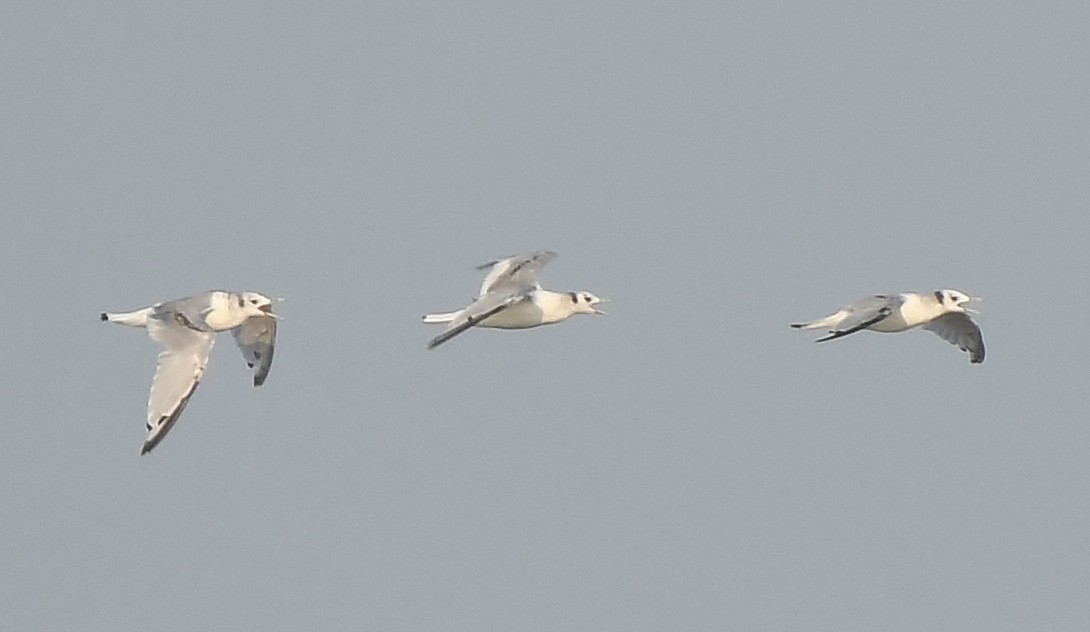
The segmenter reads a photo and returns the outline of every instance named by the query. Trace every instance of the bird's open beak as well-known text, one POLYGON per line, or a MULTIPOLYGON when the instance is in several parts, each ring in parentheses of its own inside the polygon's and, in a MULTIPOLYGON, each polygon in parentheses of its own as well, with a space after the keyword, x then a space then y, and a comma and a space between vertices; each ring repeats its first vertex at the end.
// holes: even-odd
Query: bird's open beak
MULTIPOLYGON (((975 315, 980 312, 965 305, 964 310, 971 315, 975 315)), ((969 297, 967 303, 978 303, 983 301, 980 297, 969 297)))
POLYGON ((595 314, 600 315, 607 315, 607 312, 599 308, 597 305, 602 303, 606 303, 610 302, 610 299, 600 299, 598 303, 591 306, 591 307, 595 314))

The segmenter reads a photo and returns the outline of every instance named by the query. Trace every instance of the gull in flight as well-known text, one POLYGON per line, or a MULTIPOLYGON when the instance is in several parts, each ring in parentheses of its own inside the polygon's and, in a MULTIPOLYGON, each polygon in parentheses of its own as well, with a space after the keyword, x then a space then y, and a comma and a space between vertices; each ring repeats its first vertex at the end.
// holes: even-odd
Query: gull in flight
POLYGON ((101 320, 129 326, 146 328, 150 337, 165 347, 158 357, 158 364, 150 392, 146 425, 148 432, 141 454, 151 451, 166 435, 179 417, 199 383, 205 370, 216 332, 230 329, 250 368, 254 369, 253 383, 255 387, 264 383, 272 363, 276 333, 276 315, 271 312, 272 300, 256 292, 235 293, 223 291, 213 291, 189 297, 160 303, 136 311, 116 313, 102 312, 101 320))
POLYGON ((905 293, 890 295, 878 295, 861 300, 845 307, 830 316, 810 322, 792 324, 791 327, 799 329, 828 329, 830 333, 815 342, 821 342, 842 337, 863 329, 881 332, 899 332, 921 326, 969 353, 970 362, 975 364, 984 362, 985 348, 980 329, 969 316, 978 312, 966 306, 968 302, 980 300, 956 290, 944 289, 925 294, 905 293))
POLYGON ((588 292, 560 292, 543 289, 537 279, 539 270, 558 255, 554 252, 541 251, 534 253, 503 258, 478 266, 478 270, 489 269, 480 289, 479 295, 468 307, 454 312, 428 314, 423 317, 423 322, 447 324, 447 329, 427 343, 428 348, 432 349, 473 326, 507 329, 523 329, 560 322, 575 314, 605 314, 595 306, 606 301, 588 292))

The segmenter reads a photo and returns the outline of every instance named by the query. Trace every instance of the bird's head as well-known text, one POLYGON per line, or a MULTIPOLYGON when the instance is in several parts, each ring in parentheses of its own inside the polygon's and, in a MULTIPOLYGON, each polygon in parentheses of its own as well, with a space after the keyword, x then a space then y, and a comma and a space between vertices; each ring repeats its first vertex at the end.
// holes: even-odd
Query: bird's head
POLYGON ((981 300, 979 298, 971 297, 957 290, 951 289, 942 289, 934 292, 935 297, 947 312, 957 312, 969 314, 976 314, 976 310, 969 308, 968 303, 981 300))
POLYGON ((574 313, 583 313, 604 315, 606 313, 596 306, 609 300, 605 299, 596 296, 589 292, 581 291, 579 292, 569 292, 573 305, 574 313))
POLYGON ((242 309, 248 316, 268 316, 277 317, 271 311, 274 300, 259 293, 253 292, 243 292, 238 295, 238 307, 242 309))

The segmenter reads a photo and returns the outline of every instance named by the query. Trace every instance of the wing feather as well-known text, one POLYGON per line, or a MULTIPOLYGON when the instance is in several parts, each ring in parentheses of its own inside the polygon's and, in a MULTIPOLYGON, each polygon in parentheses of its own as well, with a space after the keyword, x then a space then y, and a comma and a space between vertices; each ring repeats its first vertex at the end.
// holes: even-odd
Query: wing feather
POLYGON ((177 420, 200 382, 205 370, 214 340, 214 332, 197 331, 184 323, 184 318, 173 318, 171 313, 162 313, 148 319, 147 326, 150 337, 163 345, 165 349, 158 355, 158 362, 149 397, 147 421, 146 425, 148 432, 141 454, 146 454, 161 442, 177 420))
POLYGON ((427 348, 431 350, 484 320, 509 308, 513 305, 527 298, 528 293, 517 292, 508 294, 491 293, 479 299, 457 314, 443 332, 428 342, 427 348))
POLYGON ((254 369, 253 383, 255 387, 263 384, 269 372, 273 360, 277 329, 276 318, 269 316, 252 316, 241 325, 231 330, 233 336, 249 367, 254 369))
POLYGON ((981 331, 976 323, 966 314, 958 312, 950 312, 925 324, 923 328, 933 332, 948 342, 957 345, 961 350, 969 353, 971 364, 982 363, 985 357, 985 348, 981 331))
POLYGON ((490 269, 483 282, 479 293, 482 297, 491 292, 515 288, 526 288, 541 289, 537 277, 540 269, 558 255, 552 251, 539 251, 534 253, 514 256, 498 259, 481 265, 476 269, 490 269))
POLYGON ((856 302, 840 310, 846 315, 831 327, 831 333, 815 341, 820 342, 831 340, 851 334, 871 326, 887 318, 902 301, 899 296, 877 295, 856 302))
POLYGON ((165 320, 173 319, 180 321, 184 319, 186 325, 193 329, 204 331, 212 330, 205 321, 205 316, 212 303, 215 292, 206 292, 188 297, 159 303, 153 306, 155 316, 165 320))

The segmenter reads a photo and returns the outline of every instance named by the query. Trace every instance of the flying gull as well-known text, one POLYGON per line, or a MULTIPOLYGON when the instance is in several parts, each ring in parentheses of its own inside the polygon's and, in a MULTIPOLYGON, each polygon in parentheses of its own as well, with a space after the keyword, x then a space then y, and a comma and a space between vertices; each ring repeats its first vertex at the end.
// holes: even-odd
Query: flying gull
POLYGON ((425 323, 447 324, 447 329, 428 342, 428 348, 432 349, 473 326, 506 329, 523 329, 560 322, 576 314, 605 314, 596 306, 606 301, 588 292, 561 292, 543 289, 537 279, 539 270, 558 255, 547 250, 533 253, 502 258, 478 266, 478 270, 489 269, 477 297, 467 308, 452 312, 427 314, 422 318, 425 323))
POLYGON ((166 435, 177 420, 199 383, 205 370, 216 332, 230 330, 250 367, 254 370, 253 383, 255 387, 264 383, 272 363, 276 334, 276 315, 271 312, 272 300, 256 292, 241 292, 212 291, 181 299, 158 303, 149 307, 129 312, 101 313, 101 320, 129 326, 146 328, 150 337, 166 347, 159 355, 157 368, 150 392, 146 425, 148 432, 141 454, 151 451, 166 435))
POLYGON ((925 294, 907 293, 873 296, 848 305, 830 316, 810 322, 792 324, 791 327, 801 329, 827 329, 830 333, 815 342, 821 342, 842 337, 863 329, 888 333, 905 331, 920 326, 935 333, 945 340, 968 352, 971 363, 983 363, 985 356, 985 348, 980 329, 969 315, 977 313, 966 304, 978 300, 956 290, 944 289, 925 294))

